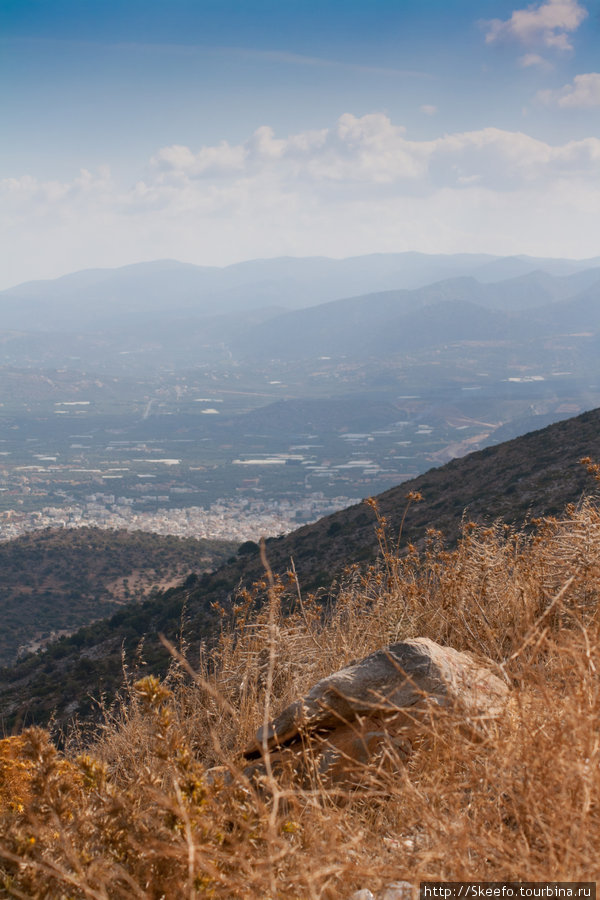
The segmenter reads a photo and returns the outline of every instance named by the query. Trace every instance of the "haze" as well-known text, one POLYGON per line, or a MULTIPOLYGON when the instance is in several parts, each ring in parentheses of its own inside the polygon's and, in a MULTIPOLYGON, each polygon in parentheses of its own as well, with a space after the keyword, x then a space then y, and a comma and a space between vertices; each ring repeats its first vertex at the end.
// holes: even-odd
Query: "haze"
POLYGON ((323 255, 341 257, 377 252, 480 253, 586 258, 598 256, 597 225, 600 209, 600 74, 597 61, 598 17, 592 0, 546 0, 523 6, 502 0, 329 2, 276 3, 270 0, 204 2, 139 0, 95 2, 22 0, 3 4, 0 12, 3 145, 0 149, 0 288, 91 267, 105 267, 161 258, 218 266, 256 257, 323 255))

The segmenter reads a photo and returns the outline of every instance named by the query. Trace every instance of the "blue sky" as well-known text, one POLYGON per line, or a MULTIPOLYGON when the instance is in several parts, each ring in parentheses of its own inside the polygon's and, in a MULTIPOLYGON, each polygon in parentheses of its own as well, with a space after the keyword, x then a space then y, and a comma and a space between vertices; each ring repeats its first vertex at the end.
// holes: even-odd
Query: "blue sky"
POLYGON ((600 178, 600 3, 596 0, 542 0, 528 4, 481 0, 319 0, 119 0, 4 0, 0 5, 0 242, 0 287, 31 278, 50 277, 89 266, 107 266, 167 256, 204 264, 222 264, 257 256, 325 254, 339 257, 365 252, 415 250, 430 252, 483 251, 585 257, 599 254, 600 178))

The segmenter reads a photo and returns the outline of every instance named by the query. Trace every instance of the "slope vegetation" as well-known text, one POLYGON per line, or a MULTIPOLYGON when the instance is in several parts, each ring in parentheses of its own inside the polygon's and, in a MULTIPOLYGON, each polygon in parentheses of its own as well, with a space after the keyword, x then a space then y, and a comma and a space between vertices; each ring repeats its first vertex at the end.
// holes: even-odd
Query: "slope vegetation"
POLYGON ((202 572, 216 567, 229 557, 237 546, 234 542, 185 539, 138 532, 111 531, 94 528, 38 531, 0 545, 2 629, 0 633, 0 664, 14 663, 19 653, 42 645, 62 630, 70 633, 91 622, 109 615, 125 603, 142 600, 152 592, 169 586, 191 572, 202 572))
MULTIPOLYGON (((46 722, 53 713, 64 723, 74 711, 81 717, 93 715, 96 707, 91 697, 113 696, 122 682, 121 658, 123 646, 130 662, 143 636, 145 671, 160 673, 167 669, 170 658, 158 639, 159 632, 176 642, 183 629, 194 665, 201 647, 212 640, 220 627, 221 614, 232 614, 239 591, 265 579, 257 547, 250 544, 241 547, 236 559, 214 573, 189 577, 182 587, 172 589, 138 605, 124 607, 112 617, 80 631, 50 647, 43 655, 33 657, 2 673, 0 683, 0 712, 7 726, 46 722)), ((379 495, 376 502, 392 546, 423 545, 431 528, 440 530, 450 545, 457 543, 464 511, 471 521, 490 524, 499 519, 519 526, 532 517, 559 514, 567 503, 578 502, 590 478, 578 460, 587 456, 596 458, 600 434, 600 410, 596 410, 454 461, 379 495), (420 492, 424 499, 407 510, 406 495, 420 492)), ((318 592, 322 603, 326 602, 333 584, 348 565, 365 566, 373 563, 380 551, 377 522, 372 508, 362 503, 266 543, 267 556, 274 572, 284 574, 295 568, 303 592, 318 592)))
POLYGON ((421 881, 593 882, 600 878, 600 777, 598 732, 600 717, 600 618, 598 614, 600 511, 593 500, 541 524, 528 534, 500 525, 490 528, 467 525, 455 552, 442 551, 435 542, 400 559, 390 551, 362 578, 351 571, 335 593, 335 602, 327 616, 311 601, 282 614, 293 602, 295 587, 273 586, 266 604, 255 610, 243 603, 192 681, 174 665, 165 682, 147 676, 132 684, 118 709, 88 744, 74 736, 64 752, 58 752, 41 728, 0 742, 0 882, 9 896, 39 898, 211 897, 220 900, 349 900, 357 889, 383 900, 385 886, 403 879, 416 887, 421 881), (482 723, 484 741, 465 731, 464 709, 439 710, 423 723, 422 737, 403 753, 390 741, 381 760, 363 764, 359 788, 328 789, 317 772, 304 784, 293 770, 264 776, 258 785, 244 775, 241 751, 261 725, 323 677, 377 648, 417 635, 484 657, 509 686, 510 699, 496 722, 482 723), (225 768, 206 777, 215 762, 225 768))

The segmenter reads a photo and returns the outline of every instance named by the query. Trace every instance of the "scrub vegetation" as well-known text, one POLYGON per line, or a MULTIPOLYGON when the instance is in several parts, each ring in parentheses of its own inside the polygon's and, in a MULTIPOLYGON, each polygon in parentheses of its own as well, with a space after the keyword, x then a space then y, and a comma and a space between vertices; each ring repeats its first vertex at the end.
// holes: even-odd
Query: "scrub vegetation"
MULTIPOLYGON (((166 678, 126 676, 120 698, 93 732, 73 729, 63 750, 57 750, 48 731, 33 727, 0 743, 0 883, 5 896, 36 898, 247 898, 343 900, 359 887, 375 890, 393 880, 597 880, 600 874, 600 614, 600 509, 593 495, 556 516, 538 519, 525 532, 500 522, 488 528, 465 520, 459 544, 447 550, 441 533, 430 528, 423 548, 409 547, 378 511, 379 559, 365 570, 350 564, 337 586, 335 600, 326 609, 310 595, 303 596, 293 571, 273 579, 268 572, 223 615, 220 639, 194 670, 187 664, 185 639, 172 652, 173 662, 166 678), (262 724, 325 675, 387 643, 421 635, 488 659, 511 686, 511 698, 503 716, 477 744, 462 733, 457 712, 441 713, 404 763, 389 753, 386 765, 366 767, 356 788, 334 791, 318 781, 300 786, 292 773, 265 776, 257 783, 245 777, 241 752, 262 724)), ((598 467, 585 463, 597 479, 598 467)))

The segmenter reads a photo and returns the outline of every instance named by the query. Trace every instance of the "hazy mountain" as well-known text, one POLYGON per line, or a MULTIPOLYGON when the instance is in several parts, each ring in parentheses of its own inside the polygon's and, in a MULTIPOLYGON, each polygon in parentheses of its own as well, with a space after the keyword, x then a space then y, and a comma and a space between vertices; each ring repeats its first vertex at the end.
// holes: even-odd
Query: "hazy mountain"
POLYGON ((414 289, 452 277, 474 276, 479 282, 493 282, 537 271, 565 276, 599 266, 600 260, 575 261, 547 260, 524 257, 505 258, 474 254, 436 255, 401 253, 370 255, 339 260, 324 258, 283 258, 249 261, 222 268, 198 266, 167 260, 135 264, 116 269, 94 269, 70 274, 54 280, 28 282, 0 292, 0 311, 3 330, 58 330, 79 331, 112 327, 125 316, 143 317, 192 315, 203 316, 244 311, 264 307, 302 308, 345 297, 393 289, 414 289))
POLYGON ((536 258, 525 256, 514 256, 493 259, 483 264, 475 273, 477 278, 482 282, 492 282, 522 276, 532 271, 539 270, 555 276, 568 276, 586 269, 597 268, 600 264, 600 257, 591 258, 586 260, 536 258))
POLYGON ((553 277, 539 271, 495 284, 482 284, 474 278, 463 277, 446 280, 415 290, 397 290, 339 300, 306 309, 281 314, 245 331, 233 344, 234 350, 241 355, 272 358, 304 358, 345 354, 360 358, 417 349, 460 341, 509 341, 554 331, 570 331, 574 322, 578 328, 595 328, 600 318, 600 269, 593 269, 567 276, 553 277))
POLYGON ((566 301, 589 289, 600 285, 600 267, 597 266, 567 275, 553 275, 543 270, 536 270, 523 275, 492 283, 485 283, 484 287, 477 292, 477 302, 491 308, 507 311, 521 311, 542 306, 552 302, 566 301))
POLYGON ((545 308, 539 324, 543 322, 546 329, 558 332, 594 332, 600 329, 600 282, 581 292, 578 296, 560 303, 555 303, 545 308))
MULTIPOLYGON (((175 643, 181 630, 181 618, 193 663, 195 650, 218 628, 218 605, 230 611, 235 590, 260 578, 262 571, 256 547, 251 544, 241 546, 237 558, 210 575, 189 577, 184 584, 142 604, 124 607, 114 617, 89 627, 51 646, 46 653, 30 658, 0 673, 0 712, 6 727, 47 721, 55 710, 63 723, 72 714, 93 715, 94 705, 90 698, 113 693, 121 683, 121 656, 123 647, 132 666, 140 638, 144 635, 145 673, 164 671, 169 662, 156 634, 163 631, 175 643)), ((409 491, 421 491, 425 501, 411 508, 403 528, 401 546, 424 541, 427 528, 441 528, 451 544, 457 539, 464 510, 470 520, 492 522, 498 518, 521 525, 526 517, 560 513, 567 502, 577 502, 584 491, 595 487, 579 460, 584 456, 596 457, 600 435, 600 410, 596 410, 451 462, 388 491, 376 498, 382 515, 386 517, 390 540, 396 542, 409 491)), ((274 571, 285 574, 293 561, 304 591, 327 588, 347 564, 372 562, 379 552, 373 511, 361 503, 266 543, 269 560, 274 571)))

